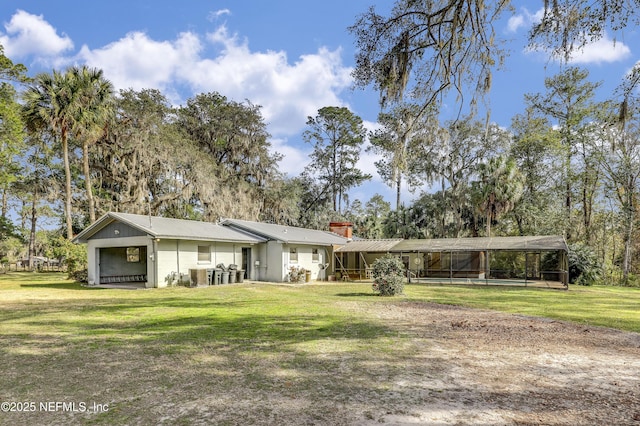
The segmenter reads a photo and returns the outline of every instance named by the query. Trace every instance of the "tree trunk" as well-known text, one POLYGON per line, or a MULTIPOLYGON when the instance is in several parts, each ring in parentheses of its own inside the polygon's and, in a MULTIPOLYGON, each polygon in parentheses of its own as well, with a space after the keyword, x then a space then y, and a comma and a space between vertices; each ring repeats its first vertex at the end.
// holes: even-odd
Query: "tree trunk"
POLYGON ((7 189, 6 187, 2 189, 2 194, 1 211, 0 215, 3 219, 7 217, 8 207, 8 198, 7 189))
POLYGON ((402 175, 398 170, 398 176, 396 182, 396 211, 399 208, 401 200, 401 189, 402 175))
POLYGON ((489 210, 487 211, 486 224, 486 237, 490 237, 491 235, 491 210, 489 210))
POLYGON ((88 202, 89 216, 90 220, 90 224, 92 224, 96 221, 95 208, 95 204, 93 194, 91 181, 90 177, 89 156, 89 146, 86 140, 83 144, 83 170, 85 177, 85 182, 86 194, 88 202))
POLYGON ((572 207, 571 184, 571 156, 570 152, 567 156, 565 168, 566 178, 566 201, 565 199, 566 217, 567 222, 565 227, 566 233, 566 238, 569 242, 572 238, 571 211, 572 207))
POLYGON ((70 240, 73 238, 73 231, 71 211, 72 205, 71 171, 70 170, 67 135, 65 128, 61 133, 64 169, 65 171, 65 191, 66 195, 64 212, 66 221, 67 239, 70 240))
POLYGON ((332 184, 331 182, 332 188, 332 193, 333 209, 335 213, 337 210, 337 172, 337 166, 336 157, 335 146, 334 146, 332 162, 332 184))
POLYGON ((633 193, 630 193, 630 195, 627 195, 628 199, 628 203, 626 211, 626 228, 624 238, 623 272, 623 281, 626 285, 628 281, 628 277, 631 267, 632 246, 633 226, 635 217, 632 196, 633 198, 633 193))
POLYGON ((34 259, 36 255, 35 245, 36 243, 36 235, 37 215, 38 187, 39 183, 36 178, 36 183, 32 199, 31 218, 31 226, 29 242, 29 269, 33 271, 34 265, 34 259))
POLYGON ((28 202, 27 202, 26 198, 22 198, 21 202, 22 206, 20 210, 20 229, 26 229, 27 215, 28 217, 27 210, 27 206, 28 202))
POLYGON ((441 190, 443 201, 442 205, 441 228, 441 238, 445 238, 446 237, 445 232, 446 210, 446 203, 445 188, 444 177, 442 177, 441 180, 441 190))

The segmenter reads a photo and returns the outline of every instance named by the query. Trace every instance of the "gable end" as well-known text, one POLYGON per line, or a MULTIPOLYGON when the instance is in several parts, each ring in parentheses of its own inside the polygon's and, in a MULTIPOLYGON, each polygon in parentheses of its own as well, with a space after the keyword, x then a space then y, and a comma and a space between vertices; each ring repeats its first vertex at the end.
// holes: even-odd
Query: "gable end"
POLYGON ((116 221, 109 224, 88 238, 89 239, 108 239, 129 237, 146 236, 147 233, 123 223, 116 221))

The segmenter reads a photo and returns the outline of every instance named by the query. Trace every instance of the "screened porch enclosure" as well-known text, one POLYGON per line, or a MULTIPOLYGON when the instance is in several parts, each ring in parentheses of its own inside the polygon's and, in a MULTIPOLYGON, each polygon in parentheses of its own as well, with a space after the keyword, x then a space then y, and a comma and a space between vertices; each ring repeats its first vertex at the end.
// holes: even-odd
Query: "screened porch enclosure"
POLYGON ((382 239, 380 240, 354 240, 341 247, 334 250, 334 256, 336 276, 338 280, 346 280, 357 279, 362 280, 371 278, 372 266, 376 259, 385 255, 396 245, 403 240, 397 239, 382 239))
POLYGON ((376 258, 388 253, 398 256, 404 266, 409 282, 433 282, 530 285, 537 283, 543 285, 568 287, 568 265, 566 241, 560 236, 544 236, 542 237, 505 237, 411 240, 400 240, 380 251, 372 252, 366 250, 366 242, 361 241, 350 243, 336 251, 336 268, 349 278, 362 279, 370 278, 371 265, 376 258))
POLYGON ((401 258, 416 258, 413 268, 409 261, 408 275, 410 279, 418 280, 422 278, 447 279, 454 280, 458 279, 489 280, 507 280, 528 282, 533 281, 552 281, 566 285, 566 272, 568 268, 562 266, 566 259, 566 255, 561 251, 543 252, 526 252, 493 250, 482 252, 448 252, 400 253, 401 258))

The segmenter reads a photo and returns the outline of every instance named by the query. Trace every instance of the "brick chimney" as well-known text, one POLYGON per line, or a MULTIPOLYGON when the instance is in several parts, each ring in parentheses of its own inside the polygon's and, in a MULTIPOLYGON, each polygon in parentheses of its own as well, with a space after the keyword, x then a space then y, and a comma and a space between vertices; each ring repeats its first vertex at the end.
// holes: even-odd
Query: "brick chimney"
POLYGON ((349 241, 353 240, 352 239, 353 225, 351 222, 332 222, 329 224, 329 228, 330 232, 332 232, 344 237, 349 241))

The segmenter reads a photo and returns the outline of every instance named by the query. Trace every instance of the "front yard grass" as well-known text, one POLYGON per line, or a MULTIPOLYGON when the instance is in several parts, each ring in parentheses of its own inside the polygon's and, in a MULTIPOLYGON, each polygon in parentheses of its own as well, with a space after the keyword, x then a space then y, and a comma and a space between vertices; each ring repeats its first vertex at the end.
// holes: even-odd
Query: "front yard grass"
POLYGON ((515 287, 453 286, 409 286, 407 293, 411 299, 426 300, 437 303, 455 305, 549 318, 569 321, 582 324, 608 327, 627 331, 640 332, 640 289, 608 286, 571 286, 569 291, 515 287))
POLYGON ((145 290, 90 289, 67 280, 59 273, 11 273, 0 276, 0 401, 77 402, 104 404, 110 408, 104 412, 58 410, 54 413, 0 413, 0 424, 160 424, 170 411, 166 424, 190 424, 198 408, 190 401, 203 397, 223 414, 226 398, 234 398, 235 406, 242 406, 242 392, 270 401, 255 412, 247 401, 247 410, 226 418, 234 418, 229 424, 262 422, 278 424, 269 394, 275 389, 288 400, 319 401, 313 406, 305 407, 306 422, 322 421, 325 411, 348 400, 353 389, 367 389, 373 395, 385 386, 384 378, 403 368, 402 358, 411 356, 412 340, 376 317, 361 312, 360 306, 390 302, 453 304, 563 320, 640 332, 640 290, 608 287, 573 287, 568 291, 514 288, 407 285, 403 297, 389 298, 374 296, 369 284, 317 283, 296 286, 248 283, 194 289, 182 287, 145 290), (333 380, 335 373, 350 380, 333 380))

